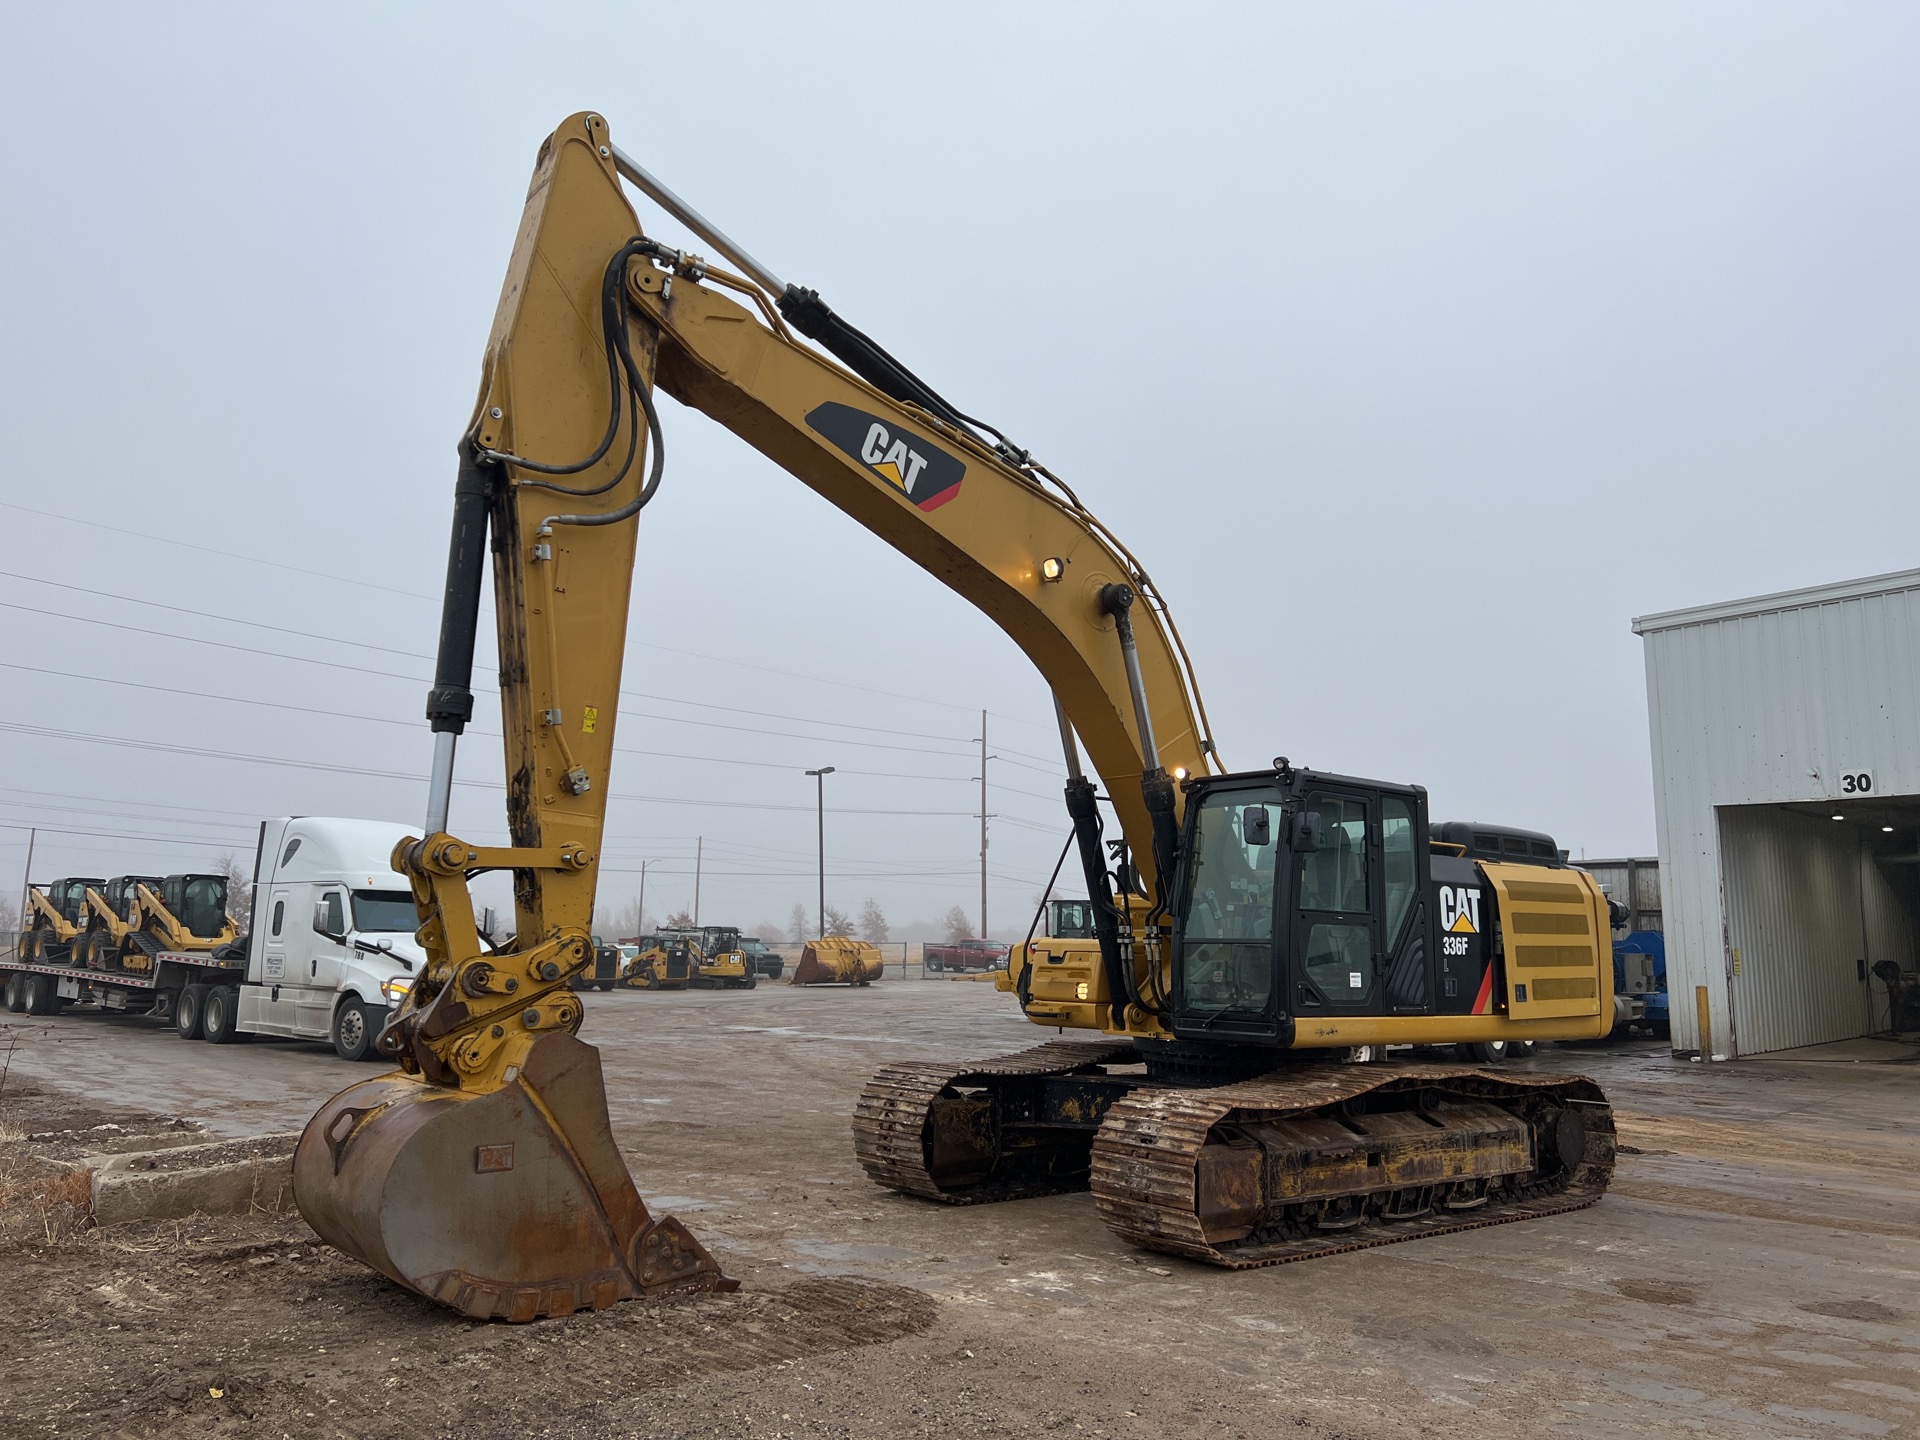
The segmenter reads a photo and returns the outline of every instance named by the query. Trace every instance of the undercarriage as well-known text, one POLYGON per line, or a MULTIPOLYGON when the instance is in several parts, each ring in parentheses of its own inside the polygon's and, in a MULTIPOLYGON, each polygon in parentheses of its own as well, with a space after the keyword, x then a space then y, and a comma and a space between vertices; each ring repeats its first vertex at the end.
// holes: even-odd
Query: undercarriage
POLYGON ((1580 1077, 1505 1074, 1462 1066, 1299 1061, 1256 1078, 1208 1087, 1172 1084, 1149 1074, 1133 1044, 1056 1041, 1012 1056, 962 1067, 904 1063, 881 1070, 863 1093, 854 1122, 857 1155, 873 1179, 890 1188, 950 1204, 976 1204, 1089 1188, 1108 1227, 1133 1244, 1235 1269, 1267 1265, 1584 1208, 1603 1194, 1614 1165, 1612 1112, 1598 1086, 1580 1077))

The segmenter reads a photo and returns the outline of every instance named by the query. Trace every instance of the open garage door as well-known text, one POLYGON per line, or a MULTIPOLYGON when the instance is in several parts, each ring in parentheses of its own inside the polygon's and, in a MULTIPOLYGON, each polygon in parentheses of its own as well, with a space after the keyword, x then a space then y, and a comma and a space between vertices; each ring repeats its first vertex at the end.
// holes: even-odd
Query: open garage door
POLYGON ((1910 978, 1920 966, 1920 795, 1820 804, 1730 806, 1717 810, 1732 1020, 1736 1053, 1747 1055, 1892 1031, 1900 1017, 1891 1014, 1886 961, 1910 978))

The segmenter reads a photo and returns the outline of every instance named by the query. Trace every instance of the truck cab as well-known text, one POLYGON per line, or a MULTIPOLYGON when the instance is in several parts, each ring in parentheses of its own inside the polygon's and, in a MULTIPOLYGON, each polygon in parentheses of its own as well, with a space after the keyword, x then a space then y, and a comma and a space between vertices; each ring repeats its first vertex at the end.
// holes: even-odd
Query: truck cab
POLYGON ((247 953, 247 983, 239 989, 239 1028, 244 1032, 330 1041, 343 1059, 371 1058, 374 1039, 426 960, 414 934, 419 924, 409 883, 391 868, 391 854, 410 829, 397 823, 324 817, 290 817, 264 822, 256 860, 251 933, 247 953))
POLYGON ((784 972, 784 958, 757 936, 742 936, 739 946, 757 977, 779 980, 784 972))

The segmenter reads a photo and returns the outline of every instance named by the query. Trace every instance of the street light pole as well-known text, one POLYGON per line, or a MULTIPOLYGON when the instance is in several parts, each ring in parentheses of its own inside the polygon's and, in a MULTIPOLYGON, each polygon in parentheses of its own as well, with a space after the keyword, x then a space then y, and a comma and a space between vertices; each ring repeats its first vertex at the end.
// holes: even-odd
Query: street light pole
POLYGON ((817 818, 819 869, 819 934, 825 936, 824 869, 824 777, 834 772, 836 767, 829 766, 806 771, 807 775, 817 779, 817 818))

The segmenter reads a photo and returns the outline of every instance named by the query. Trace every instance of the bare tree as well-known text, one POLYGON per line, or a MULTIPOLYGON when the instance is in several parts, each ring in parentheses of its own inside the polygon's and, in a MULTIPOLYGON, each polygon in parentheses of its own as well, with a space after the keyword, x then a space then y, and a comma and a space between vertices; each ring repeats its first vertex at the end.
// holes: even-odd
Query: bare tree
POLYGON ((9 934, 19 928, 19 915, 17 903, 9 897, 0 896, 0 932, 9 934))
POLYGON ((616 940, 644 934, 650 927, 642 911, 637 897, 631 897, 618 907, 601 913, 598 923, 599 932, 607 939, 616 940))
POLYGON ((694 928, 694 920, 691 912, 683 908, 670 914, 665 921, 666 928, 673 929, 689 929, 694 928))
POLYGON ((215 863, 215 871, 226 880, 226 910, 234 919, 240 931, 244 933, 250 928, 252 897, 251 875, 231 852, 219 856, 215 863))
POLYGON ((975 938, 974 930, 967 912, 961 907, 956 905, 950 908, 942 919, 949 943, 954 943, 975 938))
POLYGON ((794 943, 803 943, 809 936, 809 913, 803 904, 795 903, 790 914, 787 929, 787 939, 794 943))
POLYGON ((886 917, 875 899, 869 896, 864 903, 859 919, 859 931, 861 939, 874 944, 885 944, 889 937, 889 929, 886 917))
POLYGON ((823 931, 824 935, 852 937, 856 932, 855 922, 842 911, 832 906, 827 906, 823 931))
POLYGON ((750 933, 769 945, 781 943, 787 939, 787 928, 778 921, 764 920, 753 927, 750 933))

